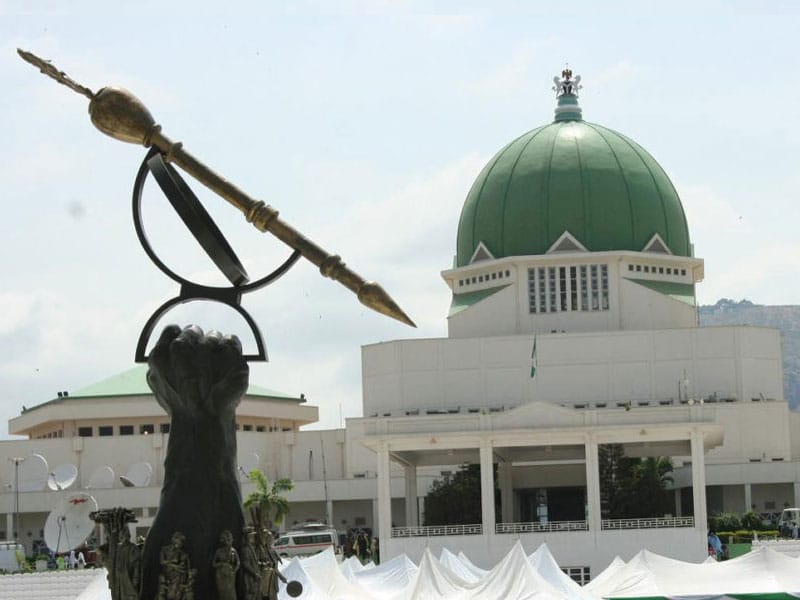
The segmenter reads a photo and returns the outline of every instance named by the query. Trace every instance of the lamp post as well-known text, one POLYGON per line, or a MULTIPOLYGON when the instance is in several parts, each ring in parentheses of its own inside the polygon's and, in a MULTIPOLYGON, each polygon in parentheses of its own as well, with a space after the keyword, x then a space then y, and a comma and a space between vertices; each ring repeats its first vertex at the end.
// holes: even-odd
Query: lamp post
POLYGON ((14 537, 15 542, 19 536, 14 533, 18 533, 19 527, 19 466, 25 459, 21 457, 15 457, 8 460, 13 461, 15 473, 15 480, 14 489, 15 495, 14 518, 11 533, 14 537))

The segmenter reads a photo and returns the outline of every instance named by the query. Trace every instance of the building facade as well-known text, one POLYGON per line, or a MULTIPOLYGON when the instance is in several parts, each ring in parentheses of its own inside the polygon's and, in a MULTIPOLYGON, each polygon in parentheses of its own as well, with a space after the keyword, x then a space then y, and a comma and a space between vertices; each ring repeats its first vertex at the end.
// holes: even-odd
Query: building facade
MULTIPOLYGON (((704 262, 694 254, 681 201, 666 173, 642 147, 620 133, 583 120, 578 100, 579 79, 566 70, 558 81, 555 121, 520 136, 501 149, 478 176, 461 210, 454 263, 441 274, 452 295, 447 338, 401 340, 365 346, 362 351, 363 417, 348 420, 344 430, 300 431, 316 419, 316 410, 300 399, 251 387, 238 410, 238 444, 244 494, 250 491, 244 473, 258 467, 272 479, 288 477, 295 481, 287 527, 311 519, 326 520, 341 530, 369 527, 380 536, 383 556, 405 553, 417 560, 425 547, 461 550, 483 566, 495 563, 519 538, 530 551, 545 540, 560 564, 588 574, 600 572, 617 555, 627 559, 644 547, 683 560, 702 560, 706 555, 707 516, 722 511, 773 513, 800 502, 800 422, 784 400, 780 336, 776 330, 753 327, 698 327, 695 287, 704 277, 704 262), (640 519, 613 519, 604 514, 599 464, 602 447, 614 444, 631 457, 670 457, 675 466, 673 511, 640 519), (468 463, 481 466, 481 522, 448 527, 426 526, 424 498, 433 481, 468 463)), ((142 368, 88 389, 26 410, 9 424, 9 431, 30 438, 0 443, 0 459, 9 466, 0 487, 0 513, 6 514, 4 537, 16 537, 33 548, 48 512, 68 490, 31 489, 53 467, 64 462, 79 468, 73 489, 90 489, 102 507, 124 505, 135 509, 145 529, 157 510, 163 457, 169 434, 167 418, 145 386, 142 368), (150 475, 142 485, 124 487, 119 476, 149 464, 150 475)))

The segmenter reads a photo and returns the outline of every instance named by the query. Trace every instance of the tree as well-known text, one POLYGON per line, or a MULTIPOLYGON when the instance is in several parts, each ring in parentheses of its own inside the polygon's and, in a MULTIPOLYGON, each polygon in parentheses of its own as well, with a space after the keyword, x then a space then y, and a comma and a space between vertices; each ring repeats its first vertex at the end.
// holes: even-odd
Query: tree
POLYGON ((248 474, 248 478, 256 484, 256 490, 250 493, 244 501, 244 507, 250 511, 253 523, 256 527, 271 529, 273 525, 280 524, 289 511, 289 502, 282 494, 293 489, 294 485, 291 479, 285 478, 276 480, 271 484, 262 471, 255 469, 248 474))
POLYGON ((464 464, 453 474, 434 481, 425 499, 425 526, 465 524, 482 523, 481 496, 480 465, 474 464, 464 464))
POLYGON ((673 467, 670 457, 653 457, 637 458, 625 456, 623 444, 608 444, 600 446, 598 454, 601 489, 601 502, 604 518, 638 518, 659 516, 672 511, 673 501, 672 494, 665 488, 673 481, 672 476, 673 467))
POLYGON ((634 466, 631 490, 631 501, 629 508, 632 517, 647 517, 658 516, 672 512, 673 496, 667 489, 667 484, 673 483, 672 471, 673 467, 670 457, 646 457, 640 459, 638 463, 634 466))

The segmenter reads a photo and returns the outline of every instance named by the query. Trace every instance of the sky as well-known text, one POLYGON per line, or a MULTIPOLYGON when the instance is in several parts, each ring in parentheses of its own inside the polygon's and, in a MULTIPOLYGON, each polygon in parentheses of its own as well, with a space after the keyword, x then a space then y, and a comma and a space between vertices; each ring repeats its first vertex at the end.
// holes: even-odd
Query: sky
MULTIPOLYGON (((244 296, 242 305, 260 325, 270 362, 250 364, 252 383, 305 398, 320 409, 319 427, 330 428, 361 414, 361 346, 394 339, 445 336, 450 294, 439 273, 452 265, 458 219, 465 195, 484 164, 508 141, 553 119, 552 79, 567 64, 582 77, 581 104, 585 119, 622 132, 644 146, 667 171, 683 200, 696 256, 705 259, 705 279, 696 289, 703 305, 724 297, 771 305, 800 304, 800 168, 800 5, 790 2, 571 2, 561 10, 552 2, 415 2, 411 1, 185 2, 0 2, 0 191, 3 211, 0 220, 0 437, 6 437, 6 421, 21 410, 131 368, 137 339, 150 313, 180 290, 144 255, 131 222, 131 190, 146 149, 107 138, 89 123, 86 99, 44 77, 17 57, 16 47, 37 53, 93 91, 110 84, 130 89, 147 105, 166 135, 241 188, 278 209, 281 217, 364 276, 380 282, 418 326, 415 330, 362 307, 354 295, 303 260, 272 285, 244 296)), ((224 284, 150 181, 141 204, 149 242, 175 271, 204 284, 224 284)), ((288 256, 288 249, 246 223, 238 211, 194 182, 190 182, 253 278, 269 273, 288 256)), ((239 334, 247 352, 255 348, 252 336, 231 309, 194 302, 172 311, 158 327, 174 322, 239 334)))

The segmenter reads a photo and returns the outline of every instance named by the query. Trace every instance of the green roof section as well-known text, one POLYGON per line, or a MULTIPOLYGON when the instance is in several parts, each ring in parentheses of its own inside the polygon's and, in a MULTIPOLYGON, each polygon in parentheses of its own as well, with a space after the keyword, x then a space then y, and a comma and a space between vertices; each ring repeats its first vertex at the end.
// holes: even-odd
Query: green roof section
POLYGON ((450 309, 448 313, 448 318, 453 316, 476 304, 502 290, 509 286, 505 285, 501 286, 462 294, 454 294, 452 300, 450 309))
POLYGON ((691 284, 657 281, 631 278, 627 280, 630 281, 689 305, 696 306, 695 286, 691 284))
MULTIPOLYGON (((153 394, 146 381, 147 365, 137 365, 137 366, 75 391, 64 398, 58 398, 48 401, 27 409, 28 411, 54 402, 72 399, 79 399, 105 397, 110 398, 119 397, 149 395, 153 394)), ((267 399, 289 400, 302 403, 306 401, 305 397, 299 398, 285 393, 272 390, 250 383, 245 396, 267 399)))
POLYGON ((634 141, 615 131, 573 117, 573 120, 560 120, 533 130, 514 140, 494 156, 479 174, 465 200, 458 227, 456 261, 457 268, 468 264, 478 244, 482 242, 496 258, 544 254, 566 230, 591 251, 642 251, 654 234, 659 234, 674 255, 691 256, 688 228, 681 201, 667 174, 650 154, 634 141))

